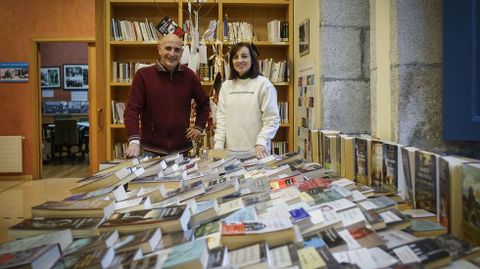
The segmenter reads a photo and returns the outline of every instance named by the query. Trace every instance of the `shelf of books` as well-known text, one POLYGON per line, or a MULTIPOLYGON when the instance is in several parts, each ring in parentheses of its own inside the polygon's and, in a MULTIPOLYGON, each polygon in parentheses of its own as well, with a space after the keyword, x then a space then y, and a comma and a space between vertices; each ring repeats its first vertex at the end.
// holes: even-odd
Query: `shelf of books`
POLYGON ((193 26, 193 22, 198 22, 198 32, 200 36, 200 48, 206 51, 206 62, 199 65, 197 73, 207 94, 214 94, 213 88, 219 88, 219 83, 214 83, 215 79, 220 80, 228 77, 228 70, 224 70, 228 51, 231 45, 241 41, 252 42, 257 46, 260 52, 259 60, 262 74, 270 79, 276 88, 281 119, 281 127, 274 138, 273 151, 280 154, 293 149, 293 83, 289 76, 293 71, 293 39, 288 37, 293 35, 293 28, 288 22, 293 20, 293 4, 288 0, 262 1, 205 1, 201 2, 177 1, 147 1, 107 0, 105 40, 107 44, 106 51, 106 73, 109 81, 107 92, 107 159, 123 158, 122 149, 127 138, 123 122, 123 109, 127 100, 129 88, 135 72, 138 68, 154 63, 158 57, 157 46, 162 35, 160 32, 169 31, 162 26, 176 24, 186 32, 184 36, 185 44, 191 46, 193 41, 189 31, 193 26))
POLYGON ((78 181, 70 191, 72 195, 60 201, 47 201, 31 207, 31 216, 8 228, 8 235, 18 240, 0 244, 0 268, 24 266, 31 268, 69 268, 73 264, 82 268, 365 268, 477 268, 480 264, 480 228, 479 223, 480 161, 457 156, 446 156, 365 136, 351 136, 329 131, 322 139, 323 165, 307 161, 298 153, 269 156, 260 160, 253 155, 227 156, 228 152, 211 150, 201 157, 176 155, 113 162, 102 170, 78 181), (336 144, 343 142, 345 150, 335 152, 336 144))

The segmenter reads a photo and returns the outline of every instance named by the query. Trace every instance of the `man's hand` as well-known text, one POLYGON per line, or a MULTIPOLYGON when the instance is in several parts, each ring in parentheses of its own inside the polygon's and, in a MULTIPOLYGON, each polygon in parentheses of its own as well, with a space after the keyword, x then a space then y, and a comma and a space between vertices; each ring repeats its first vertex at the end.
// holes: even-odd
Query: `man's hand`
POLYGON ((131 142, 126 151, 126 156, 129 158, 136 157, 140 155, 140 145, 132 143, 131 142))
POLYGON ((194 128, 188 128, 186 132, 186 137, 187 139, 192 140, 198 136, 199 134, 200 136, 200 131, 198 129, 194 128))
POLYGON ((268 156, 268 152, 267 154, 265 147, 261 145, 256 145, 255 148, 255 153, 257 158, 260 159, 264 158, 268 156))

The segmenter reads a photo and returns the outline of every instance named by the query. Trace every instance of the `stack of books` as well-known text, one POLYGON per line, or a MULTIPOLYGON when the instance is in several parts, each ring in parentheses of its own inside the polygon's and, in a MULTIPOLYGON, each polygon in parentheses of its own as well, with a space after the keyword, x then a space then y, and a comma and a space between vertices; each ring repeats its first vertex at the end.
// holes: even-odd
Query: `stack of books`
MULTIPOLYGON (((460 238, 448 233, 448 228, 437 221, 436 214, 424 209, 406 208, 404 200, 391 194, 386 197, 378 186, 361 185, 315 163, 307 162, 297 153, 288 153, 259 160, 252 156, 233 156, 222 158, 188 158, 178 155, 155 158, 133 159, 117 163, 89 177, 80 180, 70 196, 61 201, 49 201, 32 207, 32 218, 25 219, 9 229, 9 233, 19 240, 0 244, 0 268, 27 266, 34 268, 280 268, 439 268, 450 265, 462 268, 478 265, 480 249, 474 245, 478 238, 460 238)), ((474 187, 480 186, 480 167, 467 163, 463 168, 465 192, 468 198, 461 202, 464 207, 476 202, 474 187)), ((473 211, 462 214, 470 218, 463 221, 463 225, 471 225, 473 211)), ((479 232, 480 228, 471 226, 465 233, 479 232)))

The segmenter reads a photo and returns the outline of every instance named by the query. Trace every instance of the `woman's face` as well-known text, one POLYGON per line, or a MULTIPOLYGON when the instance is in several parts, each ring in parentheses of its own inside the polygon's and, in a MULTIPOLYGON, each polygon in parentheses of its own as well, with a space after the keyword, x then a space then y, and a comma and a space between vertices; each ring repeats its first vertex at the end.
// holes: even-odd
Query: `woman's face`
POLYGON ((232 60, 235 71, 237 72, 239 76, 243 76, 245 74, 250 70, 251 66, 251 56, 247 47, 242 47, 234 54, 232 60))

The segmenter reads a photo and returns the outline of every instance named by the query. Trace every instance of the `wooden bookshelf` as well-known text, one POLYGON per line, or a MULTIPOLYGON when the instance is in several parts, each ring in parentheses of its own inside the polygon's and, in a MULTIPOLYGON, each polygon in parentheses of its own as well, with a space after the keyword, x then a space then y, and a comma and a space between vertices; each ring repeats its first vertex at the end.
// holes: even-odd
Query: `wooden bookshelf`
MULTIPOLYGON (((219 0, 213 1, 209 0, 205 3, 192 4, 192 9, 201 5, 199 16, 199 34, 203 34, 207 28, 210 21, 214 19, 218 20, 217 37, 224 44, 219 49, 221 53, 226 53, 232 44, 223 39, 223 21, 225 17, 229 21, 244 21, 253 25, 255 36, 253 42, 260 51, 260 59, 271 58, 275 61, 282 61, 287 59, 290 77, 289 82, 275 82, 279 102, 288 102, 288 123, 282 123, 274 141, 286 141, 289 145, 288 150, 293 151, 294 126, 293 121, 293 73, 293 0, 234 0, 219 0), (288 22, 288 42, 268 42, 267 23, 275 19, 288 22)), ((188 2, 183 0, 106 0, 105 13, 105 44, 106 60, 105 67, 107 80, 106 101, 106 114, 107 140, 106 147, 107 159, 112 159, 115 143, 126 143, 126 127, 122 124, 113 124, 111 101, 126 102, 128 97, 128 92, 131 82, 116 82, 112 76, 112 62, 127 62, 131 61, 148 62, 154 62, 158 57, 157 49, 158 41, 115 41, 112 37, 112 19, 118 20, 141 21, 150 20, 155 26, 164 16, 168 16, 180 26, 188 19, 188 2)), ((202 81, 205 91, 209 91, 212 86, 212 81, 202 81)), ((207 44, 209 57, 212 52, 212 42, 208 40, 207 44)))

